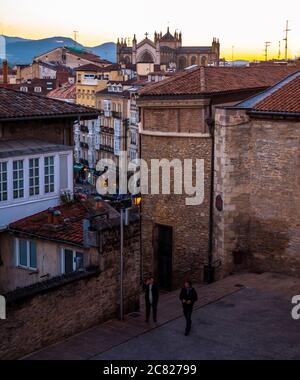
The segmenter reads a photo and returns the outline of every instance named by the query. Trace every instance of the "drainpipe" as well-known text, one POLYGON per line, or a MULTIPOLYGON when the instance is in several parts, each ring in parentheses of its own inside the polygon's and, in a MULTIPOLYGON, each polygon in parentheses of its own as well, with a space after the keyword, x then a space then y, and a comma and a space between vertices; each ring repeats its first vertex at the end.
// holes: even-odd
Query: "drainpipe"
POLYGON ((208 126, 211 137, 212 142, 211 157, 211 170, 210 193, 210 210, 209 233, 209 238, 208 261, 208 265, 205 271, 208 284, 209 283, 213 283, 215 280, 215 269, 213 263, 213 241, 214 219, 214 177, 215 155, 215 123, 214 119, 212 115, 212 101, 209 107, 210 111, 210 115, 206 122, 208 126))

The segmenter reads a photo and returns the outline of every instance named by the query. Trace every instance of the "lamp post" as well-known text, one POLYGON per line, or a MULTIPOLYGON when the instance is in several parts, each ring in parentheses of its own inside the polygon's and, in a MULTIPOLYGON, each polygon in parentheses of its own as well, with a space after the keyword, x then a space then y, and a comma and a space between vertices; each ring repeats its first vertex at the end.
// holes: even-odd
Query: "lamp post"
POLYGON ((123 284, 124 280, 124 225, 127 226, 129 225, 129 214, 130 208, 121 208, 120 211, 120 320, 123 321, 124 319, 124 288, 123 284))

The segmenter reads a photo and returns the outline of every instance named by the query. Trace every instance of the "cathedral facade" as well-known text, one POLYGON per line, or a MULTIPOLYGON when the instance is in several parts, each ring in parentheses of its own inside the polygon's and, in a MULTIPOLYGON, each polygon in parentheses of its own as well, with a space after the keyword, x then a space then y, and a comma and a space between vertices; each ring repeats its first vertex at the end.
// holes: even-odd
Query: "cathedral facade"
POLYGON ((192 65, 206 66, 211 65, 217 66, 220 58, 220 44, 218 39, 214 38, 211 46, 182 46, 182 33, 175 31, 174 35, 170 34, 169 27, 166 34, 154 32, 154 41, 148 38, 147 32, 144 39, 138 43, 135 34, 131 46, 128 45, 126 39, 118 39, 117 46, 117 62, 120 63, 132 64, 145 63, 153 63, 156 65, 165 66, 167 70, 181 70, 192 65))

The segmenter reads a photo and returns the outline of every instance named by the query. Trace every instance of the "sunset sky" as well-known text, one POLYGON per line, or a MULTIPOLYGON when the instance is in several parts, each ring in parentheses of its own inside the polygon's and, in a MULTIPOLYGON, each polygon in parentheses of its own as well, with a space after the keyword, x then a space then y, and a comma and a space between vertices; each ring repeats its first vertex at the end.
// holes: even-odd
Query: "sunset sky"
POLYGON ((144 38, 144 33, 148 32, 152 39, 154 31, 166 31, 168 24, 172 32, 176 29, 183 31, 183 45, 210 45, 213 37, 219 37, 221 45, 222 55, 231 60, 233 50, 235 59, 243 58, 252 59, 263 58, 265 41, 270 41, 269 58, 276 58, 278 54, 278 43, 281 39, 282 49, 282 56, 284 51, 284 32, 286 20, 290 21, 290 28, 289 57, 300 56, 300 24, 299 20, 300 0, 287 0, 280 2, 269 0, 252 0, 247 2, 239 0, 216 0, 212 1, 190 0, 183 1, 149 0, 114 0, 110 1, 94 0, 87 0, 79 2, 72 0, 53 0, 49 1, 39 0, 0 0, 0 33, 34 39, 55 36, 73 37, 73 30, 79 30, 78 41, 85 45, 91 46, 111 41, 116 41, 118 37, 132 37, 135 32, 138 39, 144 38))

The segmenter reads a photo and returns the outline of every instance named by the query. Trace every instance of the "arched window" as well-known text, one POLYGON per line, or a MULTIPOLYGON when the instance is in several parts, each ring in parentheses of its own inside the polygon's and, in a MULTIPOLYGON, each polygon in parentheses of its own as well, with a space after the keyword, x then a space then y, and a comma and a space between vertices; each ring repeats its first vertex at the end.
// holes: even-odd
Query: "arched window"
POLYGON ((142 55, 138 60, 139 63, 154 63, 154 60, 152 55, 149 51, 145 51, 142 55))
POLYGON ((179 58, 179 70, 183 70, 186 66, 187 68, 187 62, 186 57, 183 56, 179 58))
POLYGON ((196 56, 192 56, 191 61, 191 65, 193 65, 197 64, 197 57, 196 56))
POLYGON ((129 56, 125 56, 124 59, 124 63, 126 64, 130 64, 130 57, 129 56))
POLYGON ((201 59, 201 66, 206 66, 207 62, 207 60, 206 56, 202 56, 201 59))

